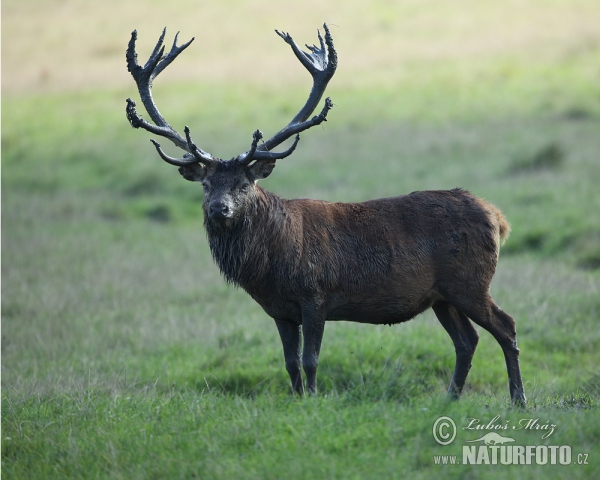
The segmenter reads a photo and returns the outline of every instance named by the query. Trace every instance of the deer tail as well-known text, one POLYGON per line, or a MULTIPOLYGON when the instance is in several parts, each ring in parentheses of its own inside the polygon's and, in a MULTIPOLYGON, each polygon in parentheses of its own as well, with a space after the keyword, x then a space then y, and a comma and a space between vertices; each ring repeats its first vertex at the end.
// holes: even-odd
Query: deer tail
POLYGON ((511 229, 510 225, 505 217, 500 210, 496 208, 495 214, 498 222, 499 230, 499 235, 502 246, 510 234, 511 229))
POLYGON ((496 230, 498 237, 498 243, 497 248, 504 244, 510 233, 511 229, 510 225, 505 217, 502 213, 499 208, 492 204, 484 200, 480 199, 480 203, 486 212, 489 220, 496 230))

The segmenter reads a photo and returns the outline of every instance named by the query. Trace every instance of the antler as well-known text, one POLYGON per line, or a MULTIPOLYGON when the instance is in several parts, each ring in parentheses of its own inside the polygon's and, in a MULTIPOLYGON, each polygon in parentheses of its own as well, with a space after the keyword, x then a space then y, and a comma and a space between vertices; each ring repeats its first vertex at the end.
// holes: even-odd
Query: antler
MULTIPOLYGON (((289 124, 261 145, 257 144, 263 137, 259 130, 254 132, 250 150, 239 155, 234 159, 246 165, 255 160, 275 160, 287 157, 295 150, 299 141, 299 133, 325 121, 328 112, 333 106, 331 99, 326 97, 324 106, 320 113, 308 120, 309 116, 313 113, 337 67, 337 55, 328 26, 324 23, 325 40, 318 31, 320 47, 307 45, 310 53, 302 51, 288 33, 274 31, 290 45, 296 56, 313 77, 313 85, 309 96, 305 104, 289 124), (296 134, 294 142, 286 151, 276 153, 271 150, 296 134)), ((166 155, 158 142, 151 140, 161 158, 172 165, 183 166, 200 163, 207 165, 219 159, 197 147, 191 139, 189 128, 185 126, 185 138, 172 128, 158 111, 151 94, 152 81, 185 49, 191 44, 194 38, 181 46, 177 46, 178 34, 176 34, 172 47, 168 54, 164 55, 165 48, 163 43, 166 32, 165 28, 146 64, 142 67, 138 64, 135 46, 138 31, 133 30, 126 54, 128 70, 135 80, 143 104, 154 124, 147 121, 140 117, 136 110, 136 103, 128 97, 126 112, 128 120, 134 128, 141 128, 170 140, 177 146, 188 152, 181 158, 174 158, 166 155)))
POLYGON ((337 67, 337 53, 334 47, 332 36, 326 23, 324 23, 323 28, 325 32, 325 41, 318 30, 318 36, 321 47, 305 45, 311 53, 303 52, 288 33, 275 30, 277 34, 289 44, 296 56, 313 77, 313 85, 309 96, 305 104, 289 124, 261 145, 237 157, 239 161, 248 164, 253 160, 262 159, 277 159, 284 158, 294 152, 299 140, 299 133, 314 126, 318 125, 325 121, 328 112, 333 106, 331 99, 327 97, 323 108, 319 115, 307 120, 309 116, 313 113, 337 67), (271 150, 294 135, 296 135, 296 139, 291 147, 284 152, 272 154, 271 150))
POLYGON ((188 152, 181 159, 170 157, 163 152, 157 141, 151 140, 162 159, 171 164, 178 166, 182 166, 199 163, 208 164, 216 160, 211 154, 200 149, 192 142, 188 126, 185 127, 186 138, 184 138, 166 122, 156 106, 152 97, 151 90, 153 79, 161 73, 181 52, 191 44, 194 38, 181 46, 177 46, 178 34, 176 34, 172 47, 168 54, 164 55, 165 47, 163 43, 166 32, 165 28, 146 64, 142 67, 138 64, 135 46, 137 38, 137 30, 133 30, 126 54, 128 71, 132 74, 137 86, 143 104, 155 125, 150 123, 139 116, 135 108, 137 104, 128 97, 126 112, 128 120, 134 128, 142 128, 157 135, 162 136, 170 140, 177 146, 188 152))

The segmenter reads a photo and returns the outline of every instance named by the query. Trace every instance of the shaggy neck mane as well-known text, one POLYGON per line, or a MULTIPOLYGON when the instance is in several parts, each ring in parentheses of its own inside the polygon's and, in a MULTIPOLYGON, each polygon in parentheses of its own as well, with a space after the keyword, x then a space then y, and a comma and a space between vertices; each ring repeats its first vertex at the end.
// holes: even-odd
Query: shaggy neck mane
POLYGON ((269 251, 274 251, 269 247, 280 238, 279 233, 284 227, 287 215, 281 198, 257 186, 257 196, 240 219, 230 228, 226 229, 214 224, 205 217, 204 223, 212 255, 220 270, 228 282, 246 288, 251 286, 268 272, 270 260, 269 251))

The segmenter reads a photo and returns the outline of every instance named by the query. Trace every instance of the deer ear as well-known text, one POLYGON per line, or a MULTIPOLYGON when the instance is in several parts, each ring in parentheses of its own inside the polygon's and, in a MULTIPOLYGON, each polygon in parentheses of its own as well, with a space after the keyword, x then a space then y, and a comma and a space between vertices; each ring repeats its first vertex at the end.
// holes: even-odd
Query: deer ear
POLYGON ((203 181, 206 176, 206 166, 199 164, 193 164, 185 166, 179 167, 179 172, 186 180, 191 181, 199 182, 203 181))
POLYGON ((249 170, 254 180, 259 180, 265 178, 269 176, 273 170, 275 166, 275 160, 271 159, 264 160, 258 160, 248 167, 249 170))

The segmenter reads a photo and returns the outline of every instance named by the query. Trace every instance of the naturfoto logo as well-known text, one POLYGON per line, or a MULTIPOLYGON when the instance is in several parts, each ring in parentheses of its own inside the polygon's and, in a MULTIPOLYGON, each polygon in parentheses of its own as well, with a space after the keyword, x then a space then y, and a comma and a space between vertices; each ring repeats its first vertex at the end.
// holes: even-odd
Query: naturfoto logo
MULTIPOLYGON (((543 421, 538 418, 523 418, 513 422, 509 420, 502 420, 498 414, 487 422, 477 418, 469 418, 462 430, 474 433, 479 431, 479 436, 473 439, 465 440, 465 443, 475 445, 462 445, 462 455, 434 455, 434 463, 448 465, 460 464, 483 465, 526 465, 539 464, 583 465, 588 464, 588 453, 573 454, 571 446, 567 445, 515 445, 516 439, 505 434, 520 431, 541 434, 541 439, 548 439, 557 429, 557 425, 549 421, 543 421)), ((443 446, 451 445, 456 438, 458 429, 453 419, 446 416, 437 418, 433 426, 433 436, 437 443, 443 446)))

